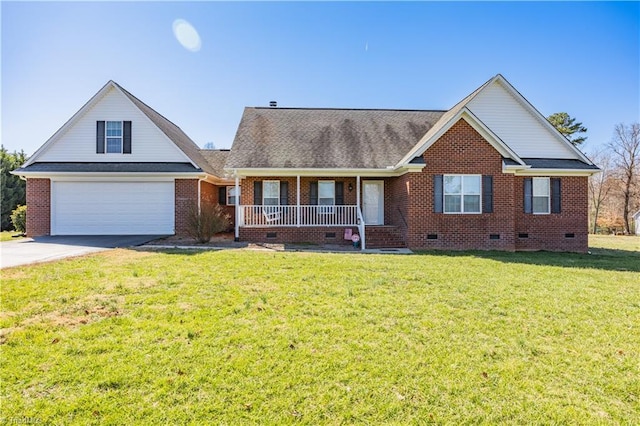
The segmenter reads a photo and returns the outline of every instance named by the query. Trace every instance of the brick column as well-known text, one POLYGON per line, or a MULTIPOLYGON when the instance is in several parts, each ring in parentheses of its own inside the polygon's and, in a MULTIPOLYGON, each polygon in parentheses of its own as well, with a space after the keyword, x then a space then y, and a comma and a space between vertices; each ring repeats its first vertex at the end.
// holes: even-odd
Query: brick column
POLYGON ((50 235, 51 211, 51 184, 50 179, 36 178, 27 178, 26 191, 27 214, 26 223, 26 234, 30 237, 46 235, 50 235))
POLYGON ((187 220, 190 209, 197 208, 198 194, 198 179, 175 179, 175 231, 176 235, 187 235, 187 220))

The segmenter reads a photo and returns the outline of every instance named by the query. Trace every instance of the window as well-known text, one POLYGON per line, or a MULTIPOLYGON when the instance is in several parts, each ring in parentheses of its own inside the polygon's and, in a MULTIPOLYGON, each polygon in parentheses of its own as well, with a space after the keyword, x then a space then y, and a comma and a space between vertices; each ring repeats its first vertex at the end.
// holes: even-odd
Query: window
POLYGON ((263 181, 263 205, 280 205, 280 181, 263 181))
MULTIPOLYGON (((318 205, 323 206, 331 206, 335 205, 335 181, 318 181, 318 205)), ((319 212, 327 214, 333 213, 333 207, 320 207, 319 212)))
POLYGON ((549 178, 544 177, 542 178, 532 178, 532 186, 533 190, 532 194, 532 198, 533 214, 549 214, 550 210, 550 182, 549 178))
MULTIPOLYGON (((236 203, 236 187, 234 186, 227 186, 226 189, 226 197, 227 205, 235 205, 236 203)), ((238 193, 240 192, 238 187, 238 193)))
POLYGON ((106 121, 106 153, 122 153, 123 139, 123 125, 122 121, 106 121))
POLYGON ((481 213, 481 176, 477 175, 444 175, 444 213, 481 213))

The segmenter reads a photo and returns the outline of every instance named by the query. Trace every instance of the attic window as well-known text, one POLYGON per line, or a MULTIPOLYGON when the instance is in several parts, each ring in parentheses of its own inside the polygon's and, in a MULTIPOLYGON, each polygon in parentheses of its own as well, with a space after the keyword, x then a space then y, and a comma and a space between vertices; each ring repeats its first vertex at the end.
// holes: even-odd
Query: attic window
POLYGON ((132 154, 132 121, 96 121, 96 154, 132 154))
POLYGON ((106 121, 106 153, 122 153, 123 139, 123 121, 106 121))

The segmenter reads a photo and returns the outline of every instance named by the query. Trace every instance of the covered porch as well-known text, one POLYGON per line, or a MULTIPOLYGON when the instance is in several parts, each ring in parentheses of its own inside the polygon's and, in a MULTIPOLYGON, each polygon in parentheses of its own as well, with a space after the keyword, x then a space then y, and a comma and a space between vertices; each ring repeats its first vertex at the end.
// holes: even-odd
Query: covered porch
POLYGON ((236 177, 235 192, 241 195, 236 198, 236 217, 235 236, 236 240, 270 239, 289 242, 301 242, 340 241, 344 244, 351 244, 351 236, 356 235, 362 250, 367 248, 367 233, 366 226, 385 225, 384 202, 385 183, 384 178, 353 176, 297 176, 236 177))

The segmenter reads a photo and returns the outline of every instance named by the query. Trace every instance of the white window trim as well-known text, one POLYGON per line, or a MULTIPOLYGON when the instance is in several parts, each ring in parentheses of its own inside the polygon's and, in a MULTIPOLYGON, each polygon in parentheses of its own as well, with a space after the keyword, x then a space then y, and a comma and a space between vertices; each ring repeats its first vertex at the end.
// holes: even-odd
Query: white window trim
POLYGON ((443 174, 442 191, 442 198, 443 196, 442 205, 442 209, 444 214, 458 215, 463 214, 482 214, 482 198, 483 193, 482 182, 482 175, 472 174, 443 174), (464 186, 464 177, 478 177, 480 182, 480 194, 466 194, 467 195, 479 195, 479 211, 467 212, 464 211, 464 195, 465 197, 464 186), (445 186, 446 177, 461 177, 461 194, 447 194, 446 191, 446 184, 445 186), (457 212, 446 212, 446 195, 461 195, 461 211, 457 212))
MULTIPOLYGON (((550 177, 532 177, 532 187, 531 208, 532 214, 537 215, 551 215, 551 192, 550 177), (547 198, 547 212, 535 212, 535 206, 534 199, 536 198, 534 187, 535 189, 535 184, 534 184, 537 179, 539 181, 544 179, 547 183, 547 188, 548 192, 546 196, 547 198)), ((541 198, 544 196, 538 195, 537 197, 541 198)))
MULTIPOLYGON (((277 204, 270 206, 280 205, 280 181, 278 180, 263 180, 262 183, 262 204, 263 206, 267 206, 264 201, 265 201, 265 183, 276 183, 277 191, 277 204)), ((272 199, 272 197, 269 198, 272 199)))
POLYGON ((104 151, 105 154, 123 154, 124 144, 124 121, 114 120, 107 120, 105 122, 104 151), (107 128, 109 122, 113 122, 120 123, 120 129, 121 133, 119 137, 118 136, 108 136, 107 128), (120 138, 120 152, 108 152, 108 139, 114 139, 116 138, 120 138))
MULTIPOLYGON (((319 205, 318 212, 320 214, 333 214, 335 211, 334 207, 335 205, 335 180, 318 180, 318 207, 319 205), (333 185, 333 191, 332 204, 328 205, 324 205, 320 204, 320 184, 322 183, 326 184, 329 183, 333 185)), ((322 199, 328 199, 330 198, 322 197, 322 199)))
MULTIPOLYGON (((230 202, 230 198, 234 196, 229 193, 234 190, 235 190, 236 187, 234 186, 227 186, 226 189, 226 204, 229 205, 235 205, 235 200, 234 202, 230 202)), ((238 193, 240 193, 240 187, 238 187, 238 193)))

